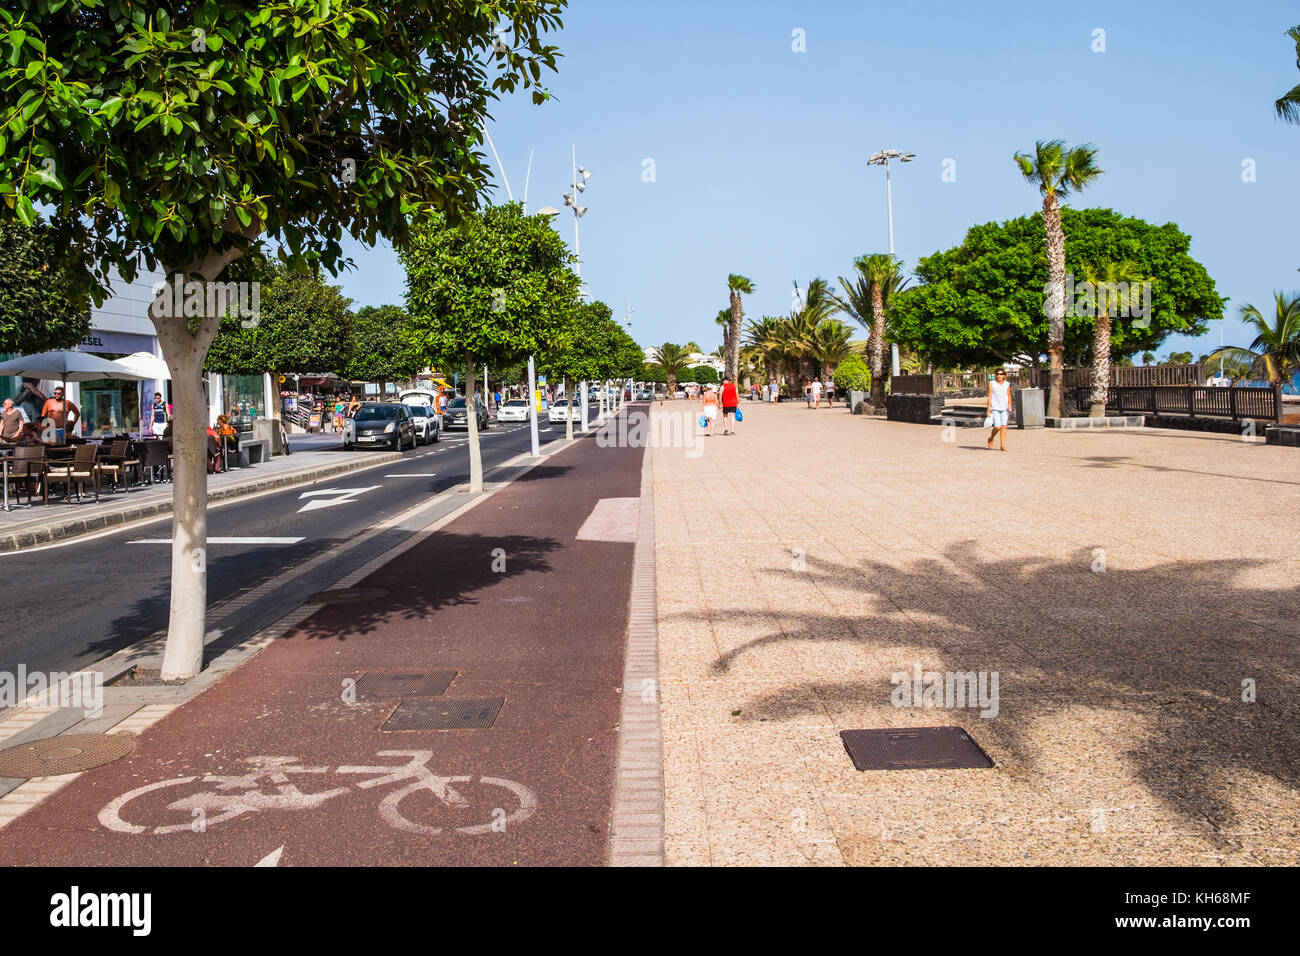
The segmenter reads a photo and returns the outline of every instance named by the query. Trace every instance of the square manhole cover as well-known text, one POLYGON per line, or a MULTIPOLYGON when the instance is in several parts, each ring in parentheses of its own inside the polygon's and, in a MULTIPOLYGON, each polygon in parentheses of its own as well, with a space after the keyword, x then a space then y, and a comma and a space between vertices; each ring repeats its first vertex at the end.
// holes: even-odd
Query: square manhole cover
POLYGON ((926 727, 916 728, 847 730, 841 732, 841 738, 857 770, 899 770, 992 768, 994 763, 972 738, 961 727, 926 727))
POLYGON ((506 699, 498 697, 479 699, 461 699, 427 698, 402 700, 380 730, 385 731, 441 730, 446 729, 486 729, 493 725, 506 699))
POLYGON ((366 672, 356 683, 357 698, 364 699, 407 697, 429 697, 443 694, 457 675, 458 671, 439 671, 390 674, 366 672))

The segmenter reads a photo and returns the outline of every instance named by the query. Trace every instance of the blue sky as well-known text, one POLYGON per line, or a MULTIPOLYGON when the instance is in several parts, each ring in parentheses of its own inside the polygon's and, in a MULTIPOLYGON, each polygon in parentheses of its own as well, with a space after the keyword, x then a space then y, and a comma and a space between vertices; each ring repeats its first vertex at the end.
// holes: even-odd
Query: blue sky
MULTIPOLYGON (((910 268, 919 257, 959 243, 969 225, 1034 213, 1041 200, 1015 169, 1011 155, 1044 138, 1097 144, 1105 175, 1070 204, 1107 207, 1157 223, 1173 221, 1192 237, 1191 254, 1205 265, 1228 302, 1225 340, 1247 345, 1237 314, 1243 302, 1269 307, 1273 289, 1300 289, 1300 253, 1292 236, 1299 211, 1300 128, 1274 119, 1272 102, 1300 80, 1287 28, 1300 21, 1300 11, 1285 4, 1098 2, 1082 5, 1005 2, 808 3, 714 0, 708 3, 572 0, 557 41, 564 56, 549 83, 555 98, 539 107, 521 96, 497 104, 490 129, 516 197, 521 199, 530 148, 535 151, 528 196, 530 210, 561 203, 570 178, 570 149, 593 174, 583 199, 590 209, 580 223, 584 282, 621 317, 634 304, 631 331, 641 345, 695 339, 708 350, 721 342, 712 318, 727 304, 726 275, 743 272, 758 285, 746 302, 746 316, 788 313, 793 280, 847 275, 856 255, 888 249, 884 172, 864 162, 873 151, 888 147, 913 151, 918 159, 894 170, 895 249, 910 268), (1245 159, 1254 159, 1256 182, 1241 180, 1245 159), (941 180, 945 159, 955 162, 956 182, 941 180), (1105 52, 1093 52, 1095 28, 1105 30, 1105 52), (793 52, 794 30, 803 30, 807 52, 793 52), (655 181, 642 181, 646 159, 654 161, 655 181)), ((390 249, 353 247, 358 269, 340 280, 357 305, 401 301, 405 276, 390 249)), ((1210 351, 1220 340, 1216 322, 1203 339, 1170 338, 1160 350, 1210 351)), ((572 244, 573 218, 566 208, 555 227, 572 244)))

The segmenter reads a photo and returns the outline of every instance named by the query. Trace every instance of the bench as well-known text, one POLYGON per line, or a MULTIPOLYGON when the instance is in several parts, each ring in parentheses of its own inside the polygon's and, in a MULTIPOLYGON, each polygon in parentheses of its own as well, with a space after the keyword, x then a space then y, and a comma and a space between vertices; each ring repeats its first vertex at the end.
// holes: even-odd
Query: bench
POLYGON ((253 464, 263 463, 269 460, 270 454, 270 442, 265 439, 243 439, 240 443, 240 463, 241 467, 253 464))

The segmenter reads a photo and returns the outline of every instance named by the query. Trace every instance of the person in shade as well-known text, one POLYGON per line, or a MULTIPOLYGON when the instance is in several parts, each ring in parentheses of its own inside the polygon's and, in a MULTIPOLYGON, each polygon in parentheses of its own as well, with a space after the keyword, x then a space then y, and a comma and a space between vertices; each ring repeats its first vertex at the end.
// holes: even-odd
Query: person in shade
POLYGON ((65 399, 63 387, 55 387, 53 397, 46 401, 41 411, 41 420, 50 419, 55 430, 55 440, 58 445, 63 446, 81 419, 81 411, 75 403, 65 399))
POLYGON ((739 399, 737 387, 730 377, 726 376, 722 385, 721 402, 724 420, 724 435, 735 435, 735 420, 739 399))

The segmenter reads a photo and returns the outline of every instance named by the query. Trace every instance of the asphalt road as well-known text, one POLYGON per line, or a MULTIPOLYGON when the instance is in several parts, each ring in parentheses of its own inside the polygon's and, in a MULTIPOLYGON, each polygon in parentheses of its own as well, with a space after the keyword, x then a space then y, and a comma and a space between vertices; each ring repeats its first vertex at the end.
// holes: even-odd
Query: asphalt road
MULTIPOLYGON (((0 672, 13 672, 21 662, 29 672, 69 671, 82 668, 165 627, 169 608, 170 545, 171 521, 168 517, 55 547, 0 555, 0 587, 5 611, 0 632, 0 672)), ((301 538, 286 544, 210 543, 208 549, 208 602, 210 606, 285 571, 468 478, 467 436, 462 431, 445 432, 438 443, 406 452, 404 460, 330 480, 218 504, 209 510, 209 538, 301 538)), ((237 640, 283 613, 284 605, 330 585, 410 532, 398 529, 365 548, 356 549, 298 582, 292 591, 246 611, 227 637, 237 640)), ((480 435, 485 470, 531 449, 527 424, 494 424, 480 435)), ((564 436, 564 428, 542 422, 538 430, 542 444, 564 436)), ((319 447, 323 438, 313 436, 310 443, 319 447)))

